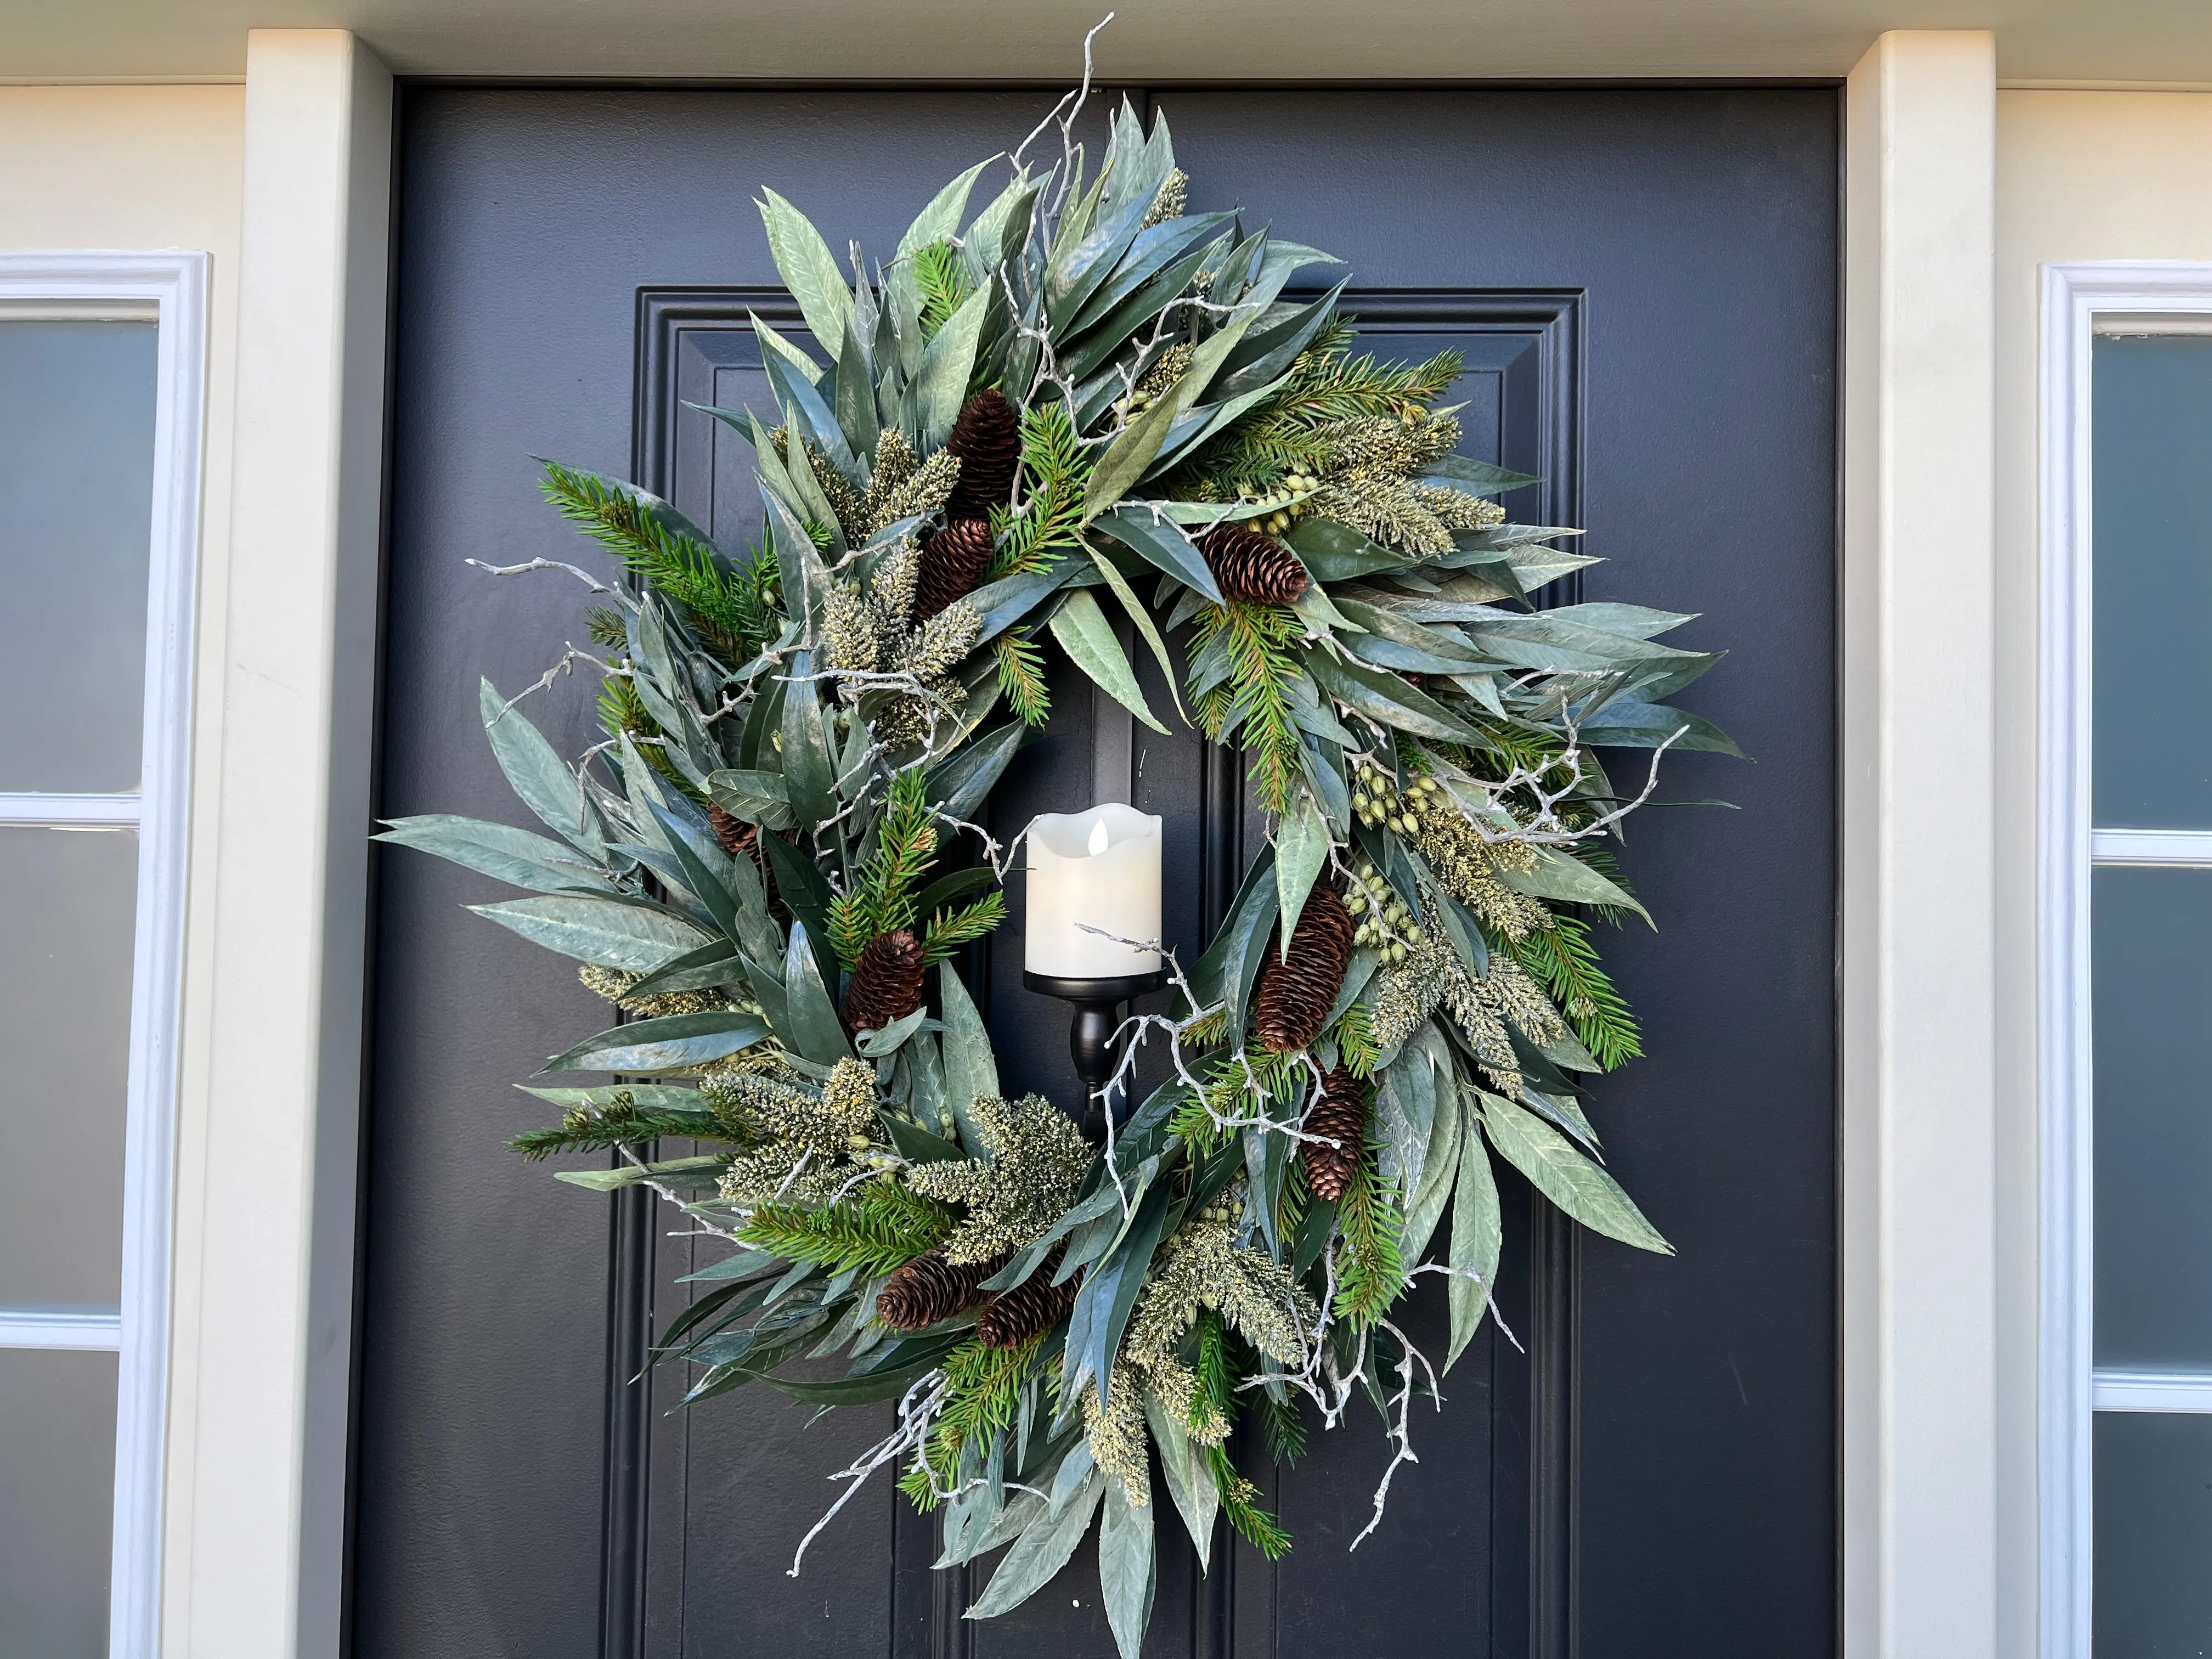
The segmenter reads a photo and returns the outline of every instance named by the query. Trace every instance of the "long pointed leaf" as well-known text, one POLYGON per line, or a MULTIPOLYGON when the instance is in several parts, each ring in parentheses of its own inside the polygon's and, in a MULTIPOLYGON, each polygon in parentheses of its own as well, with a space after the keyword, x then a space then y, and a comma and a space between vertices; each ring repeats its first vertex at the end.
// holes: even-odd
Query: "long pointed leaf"
POLYGON ((1053 615, 1048 627, 1074 664, 1117 702, 1156 732, 1167 736, 1167 729, 1152 713, 1117 639, 1096 602, 1086 590, 1073 590, 1053 615))

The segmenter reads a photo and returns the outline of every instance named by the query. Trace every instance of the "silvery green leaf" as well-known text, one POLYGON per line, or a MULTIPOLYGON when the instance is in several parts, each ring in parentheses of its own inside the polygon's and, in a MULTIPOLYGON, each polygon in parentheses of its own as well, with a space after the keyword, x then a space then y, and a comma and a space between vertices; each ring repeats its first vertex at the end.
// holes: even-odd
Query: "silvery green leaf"
POLYGON ((1537 1116, 1501 1097, 1486 1093, 1483 1097, 1483 1120, 1492 1144, 1562 1211, 1584 1225, 1634 1247, 1668 1255, 1674 1252, 1608 1173, 1585 1158, 1559 1132, 1537 1116))
POLYGON ((1143 1638, 1151 1615, 1156 1587, 1156 1566, 1152 1504, 1131 1504, 1120 1479, 1110 1480, 1103 1499, 1098 1557, 1102 1597, 1121 1659, 1139 1659, 1143 1638))
POLYGON ((1401 1259, 1410 1267, 1420 1261, 1449 1200, 1458 1172, 1463 1113, 1459 1098, 1460 1086, 1455 1076, 1448 1075, 1441 1080, 1430 1140, 1423 1160, 1421 1177, 1407 1207, 1400 1243, 1401 1259))
POLYGON ((1618 672, 1644 664, 1710 663, 1712 654, 1689 652, 1557 618, 1547 611, 1528 615, 1507 615, 1469 620, 1463 624, 1487 658, 1515 666, 1552 672, 1618 672))
POLYGON ((1050 629, 1073 663, 1115 700, 1154 731, 1167 736, 1167 728, 1153 715, 1112 628, 1089 592, 1079 589, 1069 592, 1050 619, 1050 629))
POLYGON ((1267 845, 1247 870, 1222 926, 1189 975, 1191 989, 1202 1008, 1223 1003, 1228 1005, 1230 1030, 1242 1035, 1245 1004, 1264 958, 1265 939, 1279 916, 1279 887, 1273 877, 1274 848, 1267 845))
POLYGON ((1438 669, 1422 669, 1417 672, 1460 672, 1483 666, 1481 654, 1456 635, 1425 626, 1397 611, 1364 603, 1347 594, 1338 595, 1338 609, 1373 635, 1403 648, 1410 656, 1442 660, 1448 665, 1438 669))
POLYGON ((1102 454, 1086 486, 1084 520, 1089 524, 1115 506, 1144 474, 1165 442, 1174 423, 1182 412, 1184 405, 1173 390, 1141 412, 1122 429, 1102 454))
POLYGON ((709 798, 736 818, 772 830, 789 829, 798 821, 792 810, 786 781, 779 772, 738 769, 722 769, 709 774, 705 781, 709 798))
POLYGON ((518 709, 509 708, 489 678, 480 680, 479 710, 494 755, 518 798, 540 819, 595 861, 604 859, 606 845, 585 804, 580 781, 548 741, 518 709))
POLYGON ((1448 1280, 1450 1336, 1445 1370, 1456 1361, 1475 1334, 1488 1304, 1502 1243, 1502 1223, 1497 1191, 1486 1151, 1469 1111, 1462 1107, 1459 1170, 1447 1265, 1459 1271, 1448 1280))
POLYGON ((970 281, 980 285, 988 274, 1012 256, 1027 237, 1039 185, 1016 175, 976 216, 963 237, 963 264, 970 281))
POLYGON ((927 1007, 918 1008, 879 1030, 871 1030, 860 1034, 856 1044, 860 1055, 868 1059, 880 1059, 896 1053, 928 1018, 927 1007))
MULTIPOLYGON (((783 467, 793 494, 803 510, 803 517, 810 526, 818 526, 830 533, 831 556, 841 558, 846 550, 841 523, 815 471, 806 443, 794 441, 787 444, 783 467)), ((771 381, 780 386, 792 383, 787 374, 778 366, 769 370, 771 381)), ((790 421, 794 437, 805 429, 799 419, 790 421)))
POLYGON ((819 971, 805 924, 795 919, 792 924, 785 959, 784 984, 789 1030, 783 1034, 800 1054, 819 1064, 829 1065, 853 1056, 842 1022, 819 971))
POLYGON ((1539 477, 1461 455, 1449 453, 1431 463, 1426 476, 1432 481, 1446 483, 1475 494, 1491 495, 1540 482, 1539 477))
POLYGON ((781 757, 791 806, 801 824, 813 825, 830 818, 838 810, 835 796, 835 776, 817 685, 811 678, 811 653, 801 652, 793 656, 782 712, 781 757))
POLYGON ((811 384, 818 384, 824 371, 823 368, 775 329, 749 311, 748 317, 751 331, 764 349, 778 356, 811 384))
POLYGON ((661 968, 629 988, 625 998, 639 999, 680 991, 702 989, 739 982, 744 972, 740 961, 738 947, 725 937, 671 960, 661 968))
POLYGON ((1339 608, 1318 583, 1310 582, 1305 591, 1294 604, 1293 608, 1306 623, 1310 635, 1332 631, 1355 636, 1365 633, 1364 628, 1339 608))
POLYGON ((1603 1072, 1606 1068, 1596 1060, 1571 1029, 1568 1027, 1553 1042, 1540 1046, 1540 1052, 1564 1070, 1592 1073, 1603 1072))
POLYGON ((973 290, 926 345, 915 381, 922 424, 922 441, 925 450, 933 450, 944 443, 964 401, 985 318, 995 296, 995 289, 985 284, 973 290))
POLYGON ((666 1161, 641 1167, 632 1165, 599 1170, 562 1170, 554 1172, 556 1180, 595 1191, 612 1191, 652 1180, 679 1187, 712 1187, 730 1163, 727 1154, 702 1156, 666 1161))
POLYGON ((708 933, 657 905, 610 898, 550 896, 468 908, 541 945, 583 962, 647 974, 708 941, 708 933))
POLYGON ((712 1062, 749 1048, 768 1035, 768 1026, 756 1016, 727 1010, 670 1016, 636 1021, 604 1031, 548 1060, 540 1073, 576 1070, 650 1074, 673 1072, 712 1062))
POLYGON ((1602 874, 1565 853, 1549 847, 1535 847, 1536 867, 1529 872, 1499 866, 1498 878, 1515 890, 1532 896, 1626 908, 1642 916, 1656 929, 1647 911, 1632 896, 1602 874))
POLYGON ((948 1509, 945 1529, 945 1550, 933 1566, 939 1569, 963 1565, 1014 1540, 1045 1514, 1047 1501, 1025 1490, 1011 1493, 987 1526, 962 1528, 956 1537, 953 1518, 948 1509))
POLYGON ((390 827, 372 839, 426 852, 515 886, 538 892, 613 892, 616 885, 604 872, 577 859, 572 848, 534 833, 499 823, 448 815, 423 815, 389 820, 390 827))
POLYGON ((1697 619, 1700 613, 1677 613, 1626 604, 1607 602, 1589 602, 1559 607, 1547 613, 1628 637, 1648 640, 1697 619))
POLYGON ((1094 1468, 1073 1503, 1027 1526, 1001 1560, 983 1595, 968 1609, 964 1617, 979 1620, 999 1616, 1017 1607, 1055 1576, 1073 1556, 1101 1502, 1109 1477, 1094 1468))
POLYGON ((870 374, 860 319, 856 316, 855 327, 848 330, 839 366, 833 411, 855 458, 864 463, 875 453, 880 435, 880 423, 872 377, 870 374))
POLYGON ((1027 732, 1025 728, 1017 720, 972 742, 949 759, 931 769, 926 775, 926 796, 931 805, 948 817, 963 820, 971 817, 1004 773, 1027 732))
POLYGON ((1185 1425, 1147 1391, 1143 1401, 1146 1419, 1158 1450, 1163 1475, 1171 1498, 1182 1516, 1200 1560, 1201 1574, 1210 1568, 1210 1553, 1218 1508, 1219 1492, 1203 1451, 1192 1443, 1185 1425))
POLYGON ((1486 740, 1436 702, 1389 672, 1334 656, 1326 647, 1316 647, 1305 653, 1304 664, 1324 691, 1379 722, 1417 735, 1481 747, 1486 740))
POLYGON ((1690 712, 1638 700, 1625 699, 1613 702, 1580 724, 1579 732, 1583 742, 1601 746, 1656 748, 1665 742, 1672 750, 1718 752, 1742 758, 1742 751, 1727 734, 1710 721, 1690 712))
POLYGON ((1117 1243, 1085 1277, 1069 1317, 1061 1399, 1072 1404, 1090 1384, 1103 1397, 1112 1387, 1112 1365, 1138 1294, 1145 1282, 1164 1225, 1170 1197, 1169 1183, 1155 1182, 1138 1201, 1117 1243))
POLYGON ((1252 392, 1270 391, 1302 351, 1334 320, 1336 305, 1351 277, 1347 276, 1311 302, 1291 308, 1287 315, 1262 327, 1255 327, 1224 364, 1224 376, 1212 390, 1217 398, 1224 400, 1252 392))
POLYGON ((1094 564, 1151 648, 1180 715, 1184 715, 1177 688, 1177 677, 1163 640, 1149 612, 1115 565, 1095 545, 1087 548, 1094 564))
POLYGON ((994 155, 972 166, 944 186, 913 221, 896 245, 896 257, 905 258, 924 247, 954 237, 958 232, 974 184, 981 172, 1000 156, 994 155))
POLYGON ((954 1117, 963 1145, 972 1158, 983 1156, 988 1145, 973 1120, 973 1103, 978 1096, 999 1097, 1000 1084, 988 1033, 974 1003, 950 961, 939 963, 939 1004, 945 1029, 940 1036, 946 1103, 954 1117))
POLYGON ((1361 994, 1380 964, 1380 953, 1372 947, 1361 946, 1355 949, 1343 982, 1323 1022, 1324 1029, 1334 1024, 1361 994))
POLYGON ((1220 605, 1224 599, 1215 577, 1194 544, 1174 523, 1156 520, 1144 505, 1122 505, 1094 520, 1093 528, 1112 538, 1212 604, 1220 605))
POLYGON ((521 1091, 568 1110, 578 1107, 603 1108, 623 1101, 653 1111, 695 1112, 711 1116, 696 1090, 688 1085, 627 1083, 586 1087, 514 1085, 521 1091))
POLYGON ((1302 793, 1277 828, 1275 840, 1282 960, 1288 962, 1290 942, 1316 878, 1327 864, 1332 838, 1310 796, 1302 793))
POLYGON ((1426 1024, 1402 1047, 1397 1058, 1380 1073, 1374 1102, 1376 1126, 1382 1133, 1381 1174, 1398 1182, 1401 1192, 1415 1191, 1419 1182, 1441 1093, 1449 1101, 1453 1077, 1447 1057, 1441 1060, 1435 1048, 1441 1045, 1433 1024, 1426 1024))
POLYGON ((1527 1086, 1525 1079, 1521 1098, 1529 1109, 1547 1119, 1589 1150, 1593 1157, 1599 1157, 1600 1145, 1596 1133, 1572 1095, 1563 1092, 1554 1097, 1527 1086))
POLYGON ((1409 556, 1379 544, 1349 526, 1321 516, 1300 518, 1285 538, 1318 581, 1340 581, 1403 567, 1412 562, 1409 556))
POLYGON ((834 255, 817 229, 798 209, 772 190, 763 189, 763 199, 757 204, 763 216, 773 260, 816 339, 834 362, 841 351, 851 308, 851 297, 834 255))

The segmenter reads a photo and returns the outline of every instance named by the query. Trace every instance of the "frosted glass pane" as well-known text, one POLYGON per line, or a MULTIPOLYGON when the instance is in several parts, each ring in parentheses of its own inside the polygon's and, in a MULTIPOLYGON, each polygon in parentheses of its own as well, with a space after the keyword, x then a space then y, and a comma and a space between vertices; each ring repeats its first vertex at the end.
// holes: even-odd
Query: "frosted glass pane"
POLYGON ((2094 818, 2101 827, 2212 828, 2212 337, 2098 338, 2094 346, 2093 482, 2094 596, 2094 818))
POLYGON ((2212 870, 2106 867, 2093 874, 2095 1169, 2095 1358, 2098 1364, 2127 1367, 2212 1367, 2212 1090, 2203 1048, 2212 1015, 2212 870))
POLYGON ((2096 1659, 2154 1659, 2202 1654, 2212 1649, 2212 1417, 2185 1414, 2099 1413, 2094 1421, 2094 1544, 2093 1649, 2096 1659))
POLYGON ((130 831, 90 832, 0 827, 0 1307, 114 1308, 119 1300, 122 1172, 137 836, 130 831))
POLYGON ((9 681, 18 716, 0 721, 0 791, 92 793, 135 790, 139 780, 156 381, 155 326, 153 323, 0 321, 0 590, 8 594, 9 681))
POLYGON ((117 1393, 117 1356, 112 1352, 0 1350, 0 1650, 14 1659, 106 1659, 117 1393))

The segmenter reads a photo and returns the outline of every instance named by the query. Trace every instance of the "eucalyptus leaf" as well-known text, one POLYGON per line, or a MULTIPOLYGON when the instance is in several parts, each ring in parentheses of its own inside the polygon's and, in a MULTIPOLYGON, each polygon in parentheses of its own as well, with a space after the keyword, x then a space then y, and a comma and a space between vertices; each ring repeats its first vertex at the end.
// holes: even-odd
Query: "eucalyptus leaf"
POLYGON ((613 892, 615 882, 599 868, 576 858, 574 848, 532 832, 502 824, 449 815, 423 815, 389 820, 389 828, 372 839, 426 852, 509 884, 538 892, 613 892))
POLYGON ((579 1070, 650 1074, 678 1071, 721 1060, 759 1042, 768 1035, 768 1026, 759 1017, 728 1010, 674 1015, 632 1022, 595 1035, 545 1061, 540 1073, 579 1070))
POLYGON ((797 823, 784 777, 778 772, 739 769, 723 769, 709 773, 705 781, 710 799, 736 818, 772 831, 790 829, 797 823))
POLYGON ((561 1170, 554 1172, 556 1179, 591 1190, 606 1192, 655 1180, 668 1185, 714 1186, 730 1161, 726 1155, 693 1157, 641 1166, 631 1165, 601 1170, 561 1170))
POLYGON ((970 819, 1004 774, 1027 733, 1027 728, 1017 720, 970 741, 950 757, 930 769, 925 776, 925 797, 930 805, 950 818, 970 819))
POLYGON ((1149 727, 1164 736, 1168 730, 1152 713, 1115 633, 1091 593, 1079 590, 1069 592, 1051 618, 1049 628, 1071 659, 1098 685, 1149 727))
POLYGON ((967 1610, 964 1617, 981 1620, 999 1616, 1018 1607, 1058 1574, 1073 1554, 1099 1506, 1109 1477, 1094 1468, 1073 1501, 1028 1526, 999 1564, 984 1594, 967 1610))
POLYGON ((604 858, 606 845, 586 807, 579 778, 538 731, 518 709, 509 708, 489 678, 480 680, 479 710, 494 755, 519 799, 544 822, 595 861, 604 858))
POLYGON ((1200 1562, 1201 1574, 1209 1570, 1211 1548, 1218 1508, 1218 1489, 1202 1449, 1193 1443, 1185 1425, 1147 1390, 1143 1401, 1146 1419, 1158 1449, 1164 1483, 1185 1524, 1200 1562))
POLYGON ((987 1145, 973 1117, 973 1103, 978 1096, 1000 1097, 1000 1084, 988 1029, 950 960, 938 964, 939 1002, 945 1029, 939 1039, 943 1060, 946 1102, 954 1116, 963 1145, 972 1157, 983 1157, 987 1145))
POLYGON ((1502 1218, 1495 1182, 1481 1134, 1478 1133, 1471 1115, 1462 1111, 1463 1123, 1448 1265, 1457 1271, 1449 1282, 1450 1335, 1445 1370, 1456 1361, 1475 1334, 1489 1301, 1502 1246, 1502 1218))
POLYGON ((1290 943, 1315 880, 1326 866, 1331 845, 1329 832, 1310 796, 1302 793, 1277 828, 1275 841, 1282 961, 1288 962, 1290 943))
POLYGON ((829 1065, 853 1056, 835 1006, 824 984, 804 923, 795 919, 791 927, 785 963, 784 984, 789 1029, 781 1034, 800 1054, 819 1064, 829 1065))
POLYGON ((1448 1074, 1440 1080, 1438 1099, 1419 1182, 1406 1207, 1400 1243, 1401 1259, 1410 1267, 1422 1258, 1451 1197, 1459 1170, 1460 1145, 1464 1114, 1459 1100, 1460 1086, 1455 1076, 1448 1074))
POLYGON ((1536 866, 1528 872, 1501 866, 1497 874, 1506 885, 1532 896, 1626 908, 1641 916, 1656 930, 1647 911, 1635 897, 1607 877, 1565 852, 1551 847, 1535 847, 1536 866))
POLYGON ((1585 1157, 1549 1123, 1503 1097, 1484 1093, 1483 1121, 1492 1144, 1559 1209, 1587 1227, 1641 1249, 1672 1255, 1673 1250, 1609 1174, 1585 1157))
POLYGON ((816 228, 795 206, 772 190, 764 189, 757 204, 765 226, 772 258, 817 342, 834 362, 840 354, 852 310, 852 299, 835 257, 816 228))
POLYGON ((1156 520, 1144 506, 1122 506, 1094 520, 1092 528, 1111 538, 1212 604, 1224 603, 1217 580, 1198 549, 1175 523, 1156 520))
POLYGON ((1480 734, 1427 696, 1387 671, 1333 656, 1328 649, 1318 647, 1307 651, 1304 662, 1324 691, 1382 724, 1420 736, 1481 747, 1486 743, 1480 734))
POLYGON ((1154 1598, 1156 1585, 1156 1559, 1152 1504, 1131 1502, 1120 1479, 1110 1480, 1103 1498, 1098 1553, 1101 1590, 1109 1621, 1122 1659, 1139 1659, 1154 1598))
POLYGON ((655 904, 611 898, 549 896, 467 908, 546 948, 588 963, 647 974, 708 942, 706 932, 655 904))

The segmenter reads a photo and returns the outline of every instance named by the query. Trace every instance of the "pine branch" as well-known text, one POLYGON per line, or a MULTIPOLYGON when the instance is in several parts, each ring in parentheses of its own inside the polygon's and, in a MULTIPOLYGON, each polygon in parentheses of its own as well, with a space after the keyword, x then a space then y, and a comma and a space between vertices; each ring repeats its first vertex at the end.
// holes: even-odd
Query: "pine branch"
POLYGON ((727 1136, 710 1114, 675 1111, 610 1110, 601 1114, 574 1112, 558 1127, 526 1132, 511 1139, 507 1145, 530 1161, 538 1161, 554 1153, 605 1151, 616 1146, 647 1141, 666 1135, 707 1140, 727 1140, 727 1136))
POLYGON ((1249 775, 1261 805, 1278 816, 1287 809, 1304 773, 1304 749, 1286 690, 1304 672, 1291 648, 1305 634, 1303 620, 1289 607, 1230 600, 1224 606, 1202 605, 1197 617, 1191 654, 1194 663, 1215 640, 1223 641, 1231 668, 1227 682, 1194 696, 1200 729, 1210 740, 1224 744, 1241 732, 1241 744, 1252 761, 1249 775))
POLYGON ((966 945, 987 937, 1006 915, 1005 894, 994 890, 957 912, 939 911, 926 928, 923 943, 927 962, 942 962, 966 945))
POLYGON ((1026 500, 1020 513, 994 507, 991 518, 996 549, 986 580, 1047 568, 1067 550, 1081 547, 1083 505, 1093 464, 1081 444, 1064 402, 1055 401, 1035 405, 1023 419, 1023 463, 1026 500))
POLYGON ((911 257, 912 268, 921 298, 921 318, 925 338, 934 337, 973 292, 961 253, 950 241, 939 241, 918 249, 911 257))
POLYGON ((1044 725, 1049 715, 1049 700, 1042 653, 1025 629, 1000 635, 993 643, 1000 690, 1024 725, 1035 728, 1044 725))
POLYGON ((1364 1079, 1370 1076, 1382 1052, 1373 1036, 1368 1006, 1363 1001, 1355 1001, 1339 1018, 1331 1032, 1346 1064, 1356 1078, 1364 1079))
POLYGON ((1359 1170, 1340 1201, 1336 1229, 1341 1247, 1337 1263, 1336 1314, 1359 1324, 1370 1324, 1386 1311, 1404 1284, 1404 1270, 1398 1244, 1404 1218, 1396 1206, 1394 1185, 1380 1175, 1375 1146, 1371 1141, 1364 1147, 1359 1170))
POLYGON ((854 967, 869 943, 881 933, 912 927, 917 917, 915 888, 934 859, 938 840, 925 795, 925 782, 920 769, 908 769, 893 775, 879 824, 877 851, 856 872, 851 889, 833 901, 828 915, 828 933, 834 949, 847 969, 854 967))
POLYGON ((1401 421, 1419 416, 1458 378, 1462 358, 1450 350, 1419 365, 1381 364, 1371 354, 1352 358, 1341 349, 1350 337, 1348 328, 1303 354, 1267 398, 1177 469, 1170 489, 1205 499, 1228 499, 1242 489, 1266 489, 1291 472, 1326 472, 1334 459, 1334 443, 1324 428, 1345 421, 1382 416, 1401 421))
POLYGON ((837 1272, 853 1271, 871 1276, 890 1273, 949 1237, 956 1223, 951 1209, 907 1191, 899 1182, 881 1180, 869 1182, 858 1197, 819 1210, 772 1205, 757 1207, 735 1235, 740 1241, 795 1262, 805 1261, 837 1272))
POLYGON ((1277 1464, 1293 1463, 1307 1450, 1306 1429, 1295 1398, 1285 1394, 1282 1399, 1263 1389, 1256 1397, 1262 1428, 1272 1460, 1277 1464))
POLYGON ((541 489, 548 501, 680 608, 704 641, 733 665, 748 661, 778 629, 767 595, 776 581, 772 555, 766 553, 745 570, 726 570, 714 548, 672 530, 639 504, 633 494, 586 473, 549 461, 541 489))
POLYGON ((1224 1511, 1235 1529, 1271 1561, 1279 1558, 1290 1547, 1291 1539, 1274 1517, 1257 1505, 1258 1489, 1236 1469, 1226 1448, 1225 1433, 1241 1404, 1224 1322, 1218 1310, 1203 1308, 1195 1321, 1196 1346, 1195 1381, 1187 1419, 1193 1429, 1221 1425, 1224 1437, 1205 1445, 1206 1455, 1224 1511))
POLYGON ((1575 915, 1555 913, 1552 927, 1534 929, 1518 941, 1504 941, 1509 952, 1544 988, 1572 1025, 1579 1039, 1601 1066, 1608 1071, 1642 1054, 1639 1028, 1629 1006, 1603 969, 1586 922, 1575 915))
MULTIPOLYGON (((1042 1333, 1012 1348, 992 1348, 972 1338, 953 1349, 941 1363, 949 1382, 945 1402, 925 1455, 927 1468, 908 1468, 897 1484, 920 1510, 931 1510, 957 1481, 963 1452, 971 1445, 981 1445, 1012 1427, 1024 1388, 1044 1339, 1042 1333)), ((1059 1363, 1055 1358, 1049 1369, 1056 1373, 1059 1363)))

